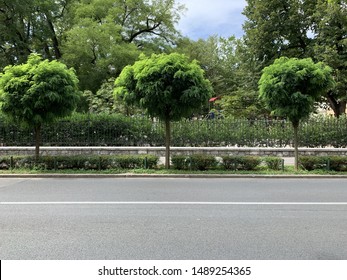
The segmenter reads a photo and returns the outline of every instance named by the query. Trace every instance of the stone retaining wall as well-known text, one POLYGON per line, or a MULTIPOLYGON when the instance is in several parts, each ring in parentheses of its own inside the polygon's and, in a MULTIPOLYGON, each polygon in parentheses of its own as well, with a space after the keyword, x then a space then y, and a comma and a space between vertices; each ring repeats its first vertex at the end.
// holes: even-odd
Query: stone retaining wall
MULTIPOLYGON (((161 157, 165 156, 165 147, 40 147, 40 155, 106 155, 131 154, 153 154, 161 157)), ((294 157, 294 148, 259 148, 237 147, 171 147, 171 155, 180 155, 178 154, 186 155, 198 153, 212 154, 216 156, 227 155, 243 155, 266 156, 294 157)), ((347 156, 347 148, 300 148, 299 150, 301 155, 318 155, 322 156, 331 155, 347 156)), ((0 156, 11 155, 9 156, 22 155, 34 155, 35 147, 0 147, 0 156)))

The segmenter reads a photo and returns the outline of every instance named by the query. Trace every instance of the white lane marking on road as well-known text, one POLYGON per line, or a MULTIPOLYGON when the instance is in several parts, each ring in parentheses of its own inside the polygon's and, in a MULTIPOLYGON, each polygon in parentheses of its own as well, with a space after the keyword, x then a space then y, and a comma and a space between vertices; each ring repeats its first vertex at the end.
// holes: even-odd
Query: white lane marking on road
POLYGON ((0 202, 0 205, 217 205, 215 206, 222 205, 346 205, 347 207, 347 202, 202 202, 196 202, 186 201, 188 202, 180 201, 42 201, 28 202, 22 201, 24 202, 0 202))

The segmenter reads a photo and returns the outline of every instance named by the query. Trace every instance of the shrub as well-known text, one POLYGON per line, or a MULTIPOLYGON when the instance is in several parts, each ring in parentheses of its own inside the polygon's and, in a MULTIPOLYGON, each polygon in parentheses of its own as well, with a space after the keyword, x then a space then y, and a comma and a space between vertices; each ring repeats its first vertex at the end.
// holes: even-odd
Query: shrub
POLYGON ((306 170, 311 171, 317 169, 322 169, 326 168, 327 160, 328 159, 327 157, 317 156, 301 156, 299 159, 299 164, 306 170))
POLYGON ((202 171, 215 168, 217 165, 217 161, 215 157, 211 155, 201 154, 193 154, 190 158, 190 162, 191 166, 190 166, 192 170, 200 170, 202 171))
POLYGON ((238 166, 238 162, 239 156, 222 156, 222 164, 224 168, 224 169, 229 170, 237 170, 238 166))
POLYGON ((254 170, 259 166, 261 162, 261 158, 260 157, 250 156, 224 156, 222 157, 223 161, 223 165, 225 169, 230 170, 244 170, 249 171, 254 170))
POLYGON ((3 170, 7 170, 11 168, 11 161, 10 157, 1 157, 0 160, 0 169, 3 170))
POLYGON ((159 157, 158 156, 150 155, 144 155, 146 156, 142 156, 143 161, 144 161, 146 157, 147 159, 147 168, 152 169, 156 168, 158 164, 159 160, 159 157))
POLYGON ((181 170, 183 170, 188 169, 187 156, 181 155, 174 155, 171 157, 171 161, 174 169, 181 170))
MULTIPOLYGON (((157 156, 151 155, 132 155, 110 156, 91 156, 80 155, 76 156, 44 156, 40 157, 39 161, 35 161, 35 157, 26 156, 13 157, 13 166, 16 168, 37 169, 44 170, 62 170, 67 169, 90 170, 122 169, 136 169, 145 167, 145 159, 146 161, 147 168, 153 169, 157 166, 159 159, 157 156)), ((10 169, 11 165, 11 157, 5 157, 0 159, 0 169, 10 169)))
POLYGON ((216 168, 216 167, 218 163, 215 157, 211 155, 201 154, 192 154, 194 155, 188 156, 176 155, 172 156, 171 160, 175 169, 182 170, 198 170, 203 171, 216 168))
POLYGON ((158 157, 151 155, 142 156, 126 155, 121 155, 123 156, 118 156, 114 158, 114 159, 116 166, 122 169, 134 169, 141 168, 145 167, 145 161, 147 158, 147 167, 151 169, 152 169, 157 166, 158 162, 158 157))
POLYGON ((260 157, 244 156, 246 157, 241 157, 240 164, 243 170, 255 170, 261 163, 261 159, 260 157))
POLYGON ((347 171, 347 157, 345 156, 332 156, 327 159, 328 161, 329 159, 330 169, 330 170, 337 171, 347 171))
POLYGON ((327 169, 335 171, 347 171, 347 157, 345 156, 302 156, 300 159, 300 163, 304 169, 308 170, 309 171, 319 169, 327 169))
POLYGON ((265 163, 268 169, 275 170, 281 170, 282 168, 282 158, 276 157, 267 157, 263 158, 263 160, 265 163))

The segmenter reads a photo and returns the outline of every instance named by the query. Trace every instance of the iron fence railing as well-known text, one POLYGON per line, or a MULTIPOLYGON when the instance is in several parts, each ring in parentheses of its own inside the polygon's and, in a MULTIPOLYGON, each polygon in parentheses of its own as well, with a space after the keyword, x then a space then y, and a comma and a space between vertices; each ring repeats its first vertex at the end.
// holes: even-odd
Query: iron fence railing
MULTIPOLYGON (((121 116, 97 117, 80 116, 79 118, 72 117, 42 127, 42 146, 163 146, 165 142, 163 124, 145 117, 134 118, 121 116)), ((172 123, 172 146, 238 146, 261 147, 283 147, 292 145, 293 132, 291 123, 285 120, 249 120, 218 119, 214 120, 184 120, 172 123)), ((311 119, 302 123, 300 127, 300 145, 304 147, 347 147, 347 118, 338 119, 325 117, 311 119)), ((19 127, 0 118, 0 146, 34 146, 34 137, 32 129, 19 127)))

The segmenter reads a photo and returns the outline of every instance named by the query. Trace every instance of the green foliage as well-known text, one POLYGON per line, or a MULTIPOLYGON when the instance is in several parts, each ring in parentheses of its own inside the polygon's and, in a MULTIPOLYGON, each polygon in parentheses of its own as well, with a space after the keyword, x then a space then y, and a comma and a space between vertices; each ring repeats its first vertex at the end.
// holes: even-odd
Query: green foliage
POLYGON ((260 157, 250 156, 222 156, 222 160, 223 160, 222 164, 225 169, 230 170, 244 170, 249 171, 254 170, 260 165, 262 161, 260 157))
MULTIPOLYGON (((53 126, 48 124, 42 127, 42 145, 47 146, 163 146, 165 141, 162 123, 140 116, 132 117, 116 114, 73 114, 72 116, 56 121, 53 126)), ((241 147, 285 147, 293 145, 293 129, 291 123, 285 120, 249 120, 219 119, 217 120, 184 120, 172 123, 172 145, 179 147, 189 146, 194 147, 218 146, 241 147)), ((315 117, 301 123, 300 128, 300 147, 347 147, 347 121, 343 116, 338 119, 333 117, 315 117)), ((23 128, 13 124, 0 115, 0 146, 32 146, 34 141, 32 129, 23 128)))
POLYGON ((0 0, 0 69, 8 65, 13 65, 19 63, 24 63, 27 59, 30 53, 36 52, 41 54, 50 59, 61 59, 60 41, 61 35, 68 27, 66 20, 66 12, 70 6, 71 0, 0 0))
POLYGON ((305 59, 301 59, 282 57, 276 60, 273 64, 263 69, 263 73, 259 82, 259 96, 265 103, 268 109, 276 116, 287 118, 291 121, 294 129, 295 166, 296 171, 298 168, 298 144, 298 132, 299 124, 302 119, 307 118, 314 110, 314 106, 321 98, 322 94, 334 87, 334 81, 331 74, 332 69, 322 63, 314 63, 311 58, 305 59))
MULTIPOLYGON (((42 170, 64 170, 68 169, 87 170, 96 170, 119 169, 137 169, 146 167, 150 169, 156 168, 159 160, 158 156, 150 155, 129 155, 109 156, 101 155, 103 156, 80 155, 76 156, 44 156, 40 157, 39 161, 36 161, 34 157, 26 157, 22 156, 12 157, 13 168, 39 169, 42 170), (144 165, 146 160, 146 166, 144 165)), ((11 157, 2 157, 0 160, 0 169, 11 169, 11 157)))
POLYGON ((302 156, 300 159, 300 163, 303 168, 309 171, 318 169, 322 169, 336 171, 340 172, 343 171, 347 171, 347 157, 345 156, 302 156))
POLYGON ((0 0, 0 71, 6 66, 25 62, 31 53, 40 53, 44 58, 61 60, 70 67, 74 67, 78 76, 82 90, 90 90, 95 94, 103 82, 112 77, 118 76, 124 66, 133 63, 138 58, 139 50, 146 53, 161 52, 168 49, 179 35, 176 26, 184 7, 173 0, 159 0, 153 1, 143 0, 22 0, 0 0))
POLYGON ((244 30, 246 34, 247 44, 250 48, 258 61, 264 66, 270 65, 277 58, 284 56, 301 58, 310 57, 312 53, 311 38, 308 31, 312 28, 313 22, 313 16, 316 0, 305 0, 307 1, 293 0, 286 1, 280 0, 247 0, 247 5, 242 13, 248 18, 244 24, 244 30))
POLYGON ((147 168, 152 169, 156 167, 158 163, 159 159, 157 156, 149 155, 136 156, 132 155, 124 155, 120 156, 117 156, 114 160, 115 164, 120 168, 125 169, 134 169, 143 168, 147 163, 147 168), (145 162, 146 159, 146 164, 145 162))
POLYGON ((317 169, 326 169, 328 160, 328 157, 314 156, 301 156, 300 159, 300 165, 306 170, 311 171, 317 169))
POLYGON ((189 117, 193 112, 201 109, 202 105, 206 103, 211 94, 212 90, 209 81, 204 78, 204 73, 196 61, 190 62, 186 56, 175 53, 168 55, 163 54, 159 55, 152 55, 150 58, 144 57, 133 65, 125 68, 115 82, 115 93, 120 96, 129 104, 137 104, 142 108, 146 109, 150 116, 157 117, 162 120, 169 120, 171 121, 178 120, 184 117, 189 117))
POLYGON ((238 89, 229 95, 223 96, 222 100, 217 102, 219 103, 225 116, 231 116, 239 118, 256 119, 262 116, 266 116, 267 115, 264 109, 261 105, 259 101, 258 93, 255 91, 246 91, 242 89, 238 89))
POLYGON ((93 0, 89 1, 76 1, 72 11, 74 15, 74 20, 76 24, 88 20, 92 21, 101 25, 117 27, 119 29, 113 35, 121 36, 123 41, 128 42, 134 42, 140 44, 149 44, 154 38, 159 37, 166 40, 173 39, 177 33, 175 26, 180 17, 180 13, 184 10, 184 6, 176 4, 174 0, 158 0, 154 1, 142 0, 93 0))
POLYGON ((112 77, 117 77, 125 66, 132 64, 137 60, 140 53, 139 48, 143 52, 151 53, 163 50, 178 35, 175 26, 183 10, 183 6, 176 4, 174 0, 159 0, 155 1, 141 0, 93 0, 89 1, 75 1, 71 6, 70 13, 72 20, 71 28, 65 32, 65 39, 62 43, 64 61, 75 68, 81 81, 81 90, 90 90, 95 94, 103 82, 112 77))
POLYGON ((330 170, 337 171, 347 171, 347 158, 345 155, 344 157, 340 156, 332 156, 328 158, 329 162, 328 164, 331 166, 329 166, 330 170))
POLYGON ((71 114, 75 108, 79 98, 77 84, 78 86, 78 80, 73 69, 69 69, 63 64, 55 60, 54 61, 42 60, 41 56, 31 53, 26 64, 5 67, 4 73, 0 74, 0 91, 1 109, 3 113, 16 123, 34 128, 35 132, 36 160, 39 156, 39 148, 41 140, 41 128, 44 123, 51 123, 57 118, 71 114))
POLYGON ((165 126, 166 168, 170 168, 170 152, 171 130, 170 126, 172 121, 179 120, 184 117, 188 117, 202 108, 203 104, 206 104, 211 96, 212 89, 209 81, 204 78, 204 72, 200 67, 196 61, 190 62, 186 56, 177 53, 173 53, 168 55, 164 54, 158 55, 153 55, 149 58, 143 56, 141 60, 137 61, 133 66, 127 66, 122 72, 115 82, 115 95, 122 97, 127 104, 132 105, 137 105, 141 108, 145 109, 150 116, 158 118, 164 122, 165 126))
POLYGON ((179 170, 185 170, 189 168, 189 163, 186 161, 189 160, 186 155, 173 155, 171 159, 172 165, 173 163, 173 168, 179 170))
POLYGON ((316 22, 315 31, 317 33, 315 47, 314 45, 315 57, 321 61, 332 67, 334 78, 336 82, 336 87, 332 90, 328 92, 326 96, 328 101, 336 116, 345 115, 347 99, 347 43, 346 45, 347 40, 345 35, 347 32, 347 1, 336 1, 318 0, 316 10, 314 16, 316 22))
POLYGON ((175 51, 186 55, 193 60, 197 60, 202 68, 205 72, 207 79, 211 82, 215 96, 222 96, 232 91, 235 87, 237 82, 235 79, 235 71, 237 60, 235 57, 235 50, 238 40, 233 36, 226 38, 215 36, 211 36, 205 40, 201 39, 197 41, 190 40, 189 38, 183 38, 178 41, 175 51))
POLYGON ((121 39, 120 28, 110 22, 102 24, 91 19, 84 19, 66 33, 66 41, 64 41, 62 48, 64 52, 62 60, 75 68, 80 79, 80 86, 82 90, 89 90, 95 93, 101 86, 103 82, 114 76, 117 76, 126 65, 133 63, 139 57, 139 52, 134 44, 124 43, 121 39))
POLYGON ((138 114, 141 111, 133 106, 126 105, 121 98, 115 98, 113 93, 114 89, 114 79, 110 79, 110 80, 102 84, 100 89, 95 93, 91 91, 86 91, 83 93, 83 97, 85 100, 85 111, 88 111, 88 113, 97 114, 121 114, 129 116, 138 114))
POLYGON ((188 161, 189 161, 189 163, 191 170, 198 170, 202 171, 216 168, 217 164, 217 161, 215 157, 216 156, 204 154, 194 154, 192 155, 191 155, 188 161))
POLYGON ((33 127, 40 126, 44 123, 52 122, 55 118, 65 116, 71 113, 76 106, 79 97, 77 87, 78 81, 73 69, 69 69, 62 63, 55 61, 42 60, 40 56, 34 54, 29 56, 28 63, 15 66, 9 66, 4 69, 4 73, 0 75, 1 110, 13 120, 22 124, 33 127))
POLYGON ((207 79, 211 82, 213 89, 213 95, 221 98, 214 106, 223 110, 223 115, 227 117, 232 116, 238 118, 243 118, 254 119, 267 113, 260 104, 257 90, 258 74, 254 74, 259 68, 252 58, 252 55, 246 47, 244 40, 238 39, 233 36, 226 38, 215 36, 211 36, 205 40, 201 39, 197 41, 193 41, 187 38, 179 39, 177 48, 174 51, 185 54, 192 59, 196 59, 205 71, 207 79))
POLYGON ((282 168, 282 158, 276 157, 267 157, 263 158, 263 163, 264 161, 268 169, 273 170, 281 170, 282 168))
POLYGON ((182 170, 198 170, 203 171, 207 170, 214 169, 216 168, 218 163, 215 157, 211 155, 203 154, 194 154, 190 156, 176 155, 172 156, 171 160, 175 169, 182 170))
POLYGON ((314 104, 319 100, 323 93, 334 87, 334 82, 331 73, 331 68, 321 63, 315 63, 310 59, 301 59, 281 57, 274 62, 271 66, 264 68, 262 76, 259 83, 260 98, 264 100, 268 109, 276 116, 287 118, 294 124, 298 124, 303 118, 308 118, 310 113, 314 111, 314 104))
MULTIPOLYGON (((333 69, 333 73, 337 86, 333 89, 327 90, 324 94, 324 99, 333 110, 337 117, 345 113, 347 100, 346 79, 346 40, 345 36, 347 28, 347 10, 346 1, 314 0, 301 1, 297 0, 284 1, 280 0, 247 0, 247 5, 243 12, 247 19, 244 24, 245 38, 245 42, 250 56, 249 60, 253 60, 262 67, 256 71, 255 75, 260 72, 263 67, 272 64, 274 60, 282 56, 301 58, 312 58, 316 61, 322 61, 328 65, 333 69)), ((249 67, 247 72, 252 72, 249 67)))

